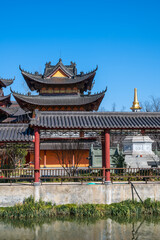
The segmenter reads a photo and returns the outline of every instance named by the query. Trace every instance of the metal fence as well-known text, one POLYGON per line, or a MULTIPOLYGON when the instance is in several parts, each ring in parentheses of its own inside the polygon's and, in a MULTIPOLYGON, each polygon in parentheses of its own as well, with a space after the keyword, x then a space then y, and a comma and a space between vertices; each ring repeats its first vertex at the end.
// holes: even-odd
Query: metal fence
MULTIPOLYGON (((137 181, 142 180, 140 181, 155 180, 160 180, 160 168, 87 168, 83 169, 77 168, 78 169, 72 168, 43 168, 45 169, 40 169, 40 181, 95 181, 100 181, 104 182, 106 179, 106 173, 110 171, 110 177, 112 182, 115 181, 137 181)), ((34 181, 34 172, 38 170, 36 170, 28 168, 25 168, 21 169, 0 169, 0 182, 7 180, 12 181, 34 181)))

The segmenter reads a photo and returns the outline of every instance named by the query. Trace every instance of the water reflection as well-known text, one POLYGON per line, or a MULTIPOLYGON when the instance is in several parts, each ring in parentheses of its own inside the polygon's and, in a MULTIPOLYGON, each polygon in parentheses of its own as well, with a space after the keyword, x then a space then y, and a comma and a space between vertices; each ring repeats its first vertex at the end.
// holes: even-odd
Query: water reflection
POLYGON ((149 240, 158 240, 160 235, 160 221, 156 219, 153 219, 137 221, 131 220, 126 223, 126 219, 111 219, 107 218, 109 219, 97 220, 93 219, 80 221, 82 220, 69 219, 65 220, 42 220, 35 223, 33 220, 31 222, 21 221, 9 221, 11 222, 1 221, 0 224, 0 240, 37 240, 71 240, 113 240, 142 240, 140 239, 149 240))
POLYGON ((138 239, 138 233, 140 228, 144 222, 144 219, 139 225, 139 226, 135 228, 135 224, 133 222, 132 225, 132 240, 134 240, 138 239))

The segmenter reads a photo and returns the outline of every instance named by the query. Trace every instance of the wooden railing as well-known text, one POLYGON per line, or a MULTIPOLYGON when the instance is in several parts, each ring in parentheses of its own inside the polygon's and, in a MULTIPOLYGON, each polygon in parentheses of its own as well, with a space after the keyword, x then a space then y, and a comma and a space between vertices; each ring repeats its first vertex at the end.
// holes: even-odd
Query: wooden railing
POLYGON ((133 181, 138 180, 136 181, 143 180, 141 181, 152 180, 160 180, 160 168, 105 168, 83 168, 85 169, 80 168, 74 169, 76 168, 46 168, 38 170, 36 168, 36 170, 28 168, 25 168, 21 169, 0 169, 0 182, 7 180, 14 181, 12 180, 27 181, 29 180, 32 181, 34 180, 34 172, 36 171, 40 171, 40 181, 45 181, 49 180, 58 181, 100 181, 104 182, 106 179, 106 172, 110 172, 111 181, 133 181))
POLYGON ((63 179, 61 180, 70 179, 78 179, 88 181, 105 181, 106 179, 106 171, 110 172, 111 181, 122 180, 130 181, 130 180, 134 181, 135 180, 148 180, 152 178, 157 178, 157 180, 160 179, 160 168, 109 168, 111 169, 105 168, 98 168, 76 169, 72 168, 74 169, 41 169, 40 172, 40 178, 41 180, 54 179, 63 179))
POLYGON ((34 180, 34 171, 33 169, 25 168, 21 168, 19 169, 0 169, 0 180, 34 180))

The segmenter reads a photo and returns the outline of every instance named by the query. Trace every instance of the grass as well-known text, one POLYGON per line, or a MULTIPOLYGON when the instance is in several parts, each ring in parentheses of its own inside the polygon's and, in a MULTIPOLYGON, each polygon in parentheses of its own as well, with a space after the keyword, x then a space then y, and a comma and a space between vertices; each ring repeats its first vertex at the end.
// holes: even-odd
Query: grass
POLYGON ((80 218, 91 217, 99 218, 108 217, 115 217, 119 218, 123 217, 128 218, 142 216, 160 216, 160 201, 151 201, 151 199, 146 199, 143 203, 129 200, 118 203, 110 204, 112 205, 102 204, 86 204, 78 205, 74 204, 58 205, 54 205, 50 202, 45 203, 44 201, 40 200, 39 202, 35 202, 33 197, 30 197, 25 200, 23 204, 17 204, 12 207, 0 208, 0 219, 30 219, 44 217, 54 218, 57 217, 76 217, 80 218))

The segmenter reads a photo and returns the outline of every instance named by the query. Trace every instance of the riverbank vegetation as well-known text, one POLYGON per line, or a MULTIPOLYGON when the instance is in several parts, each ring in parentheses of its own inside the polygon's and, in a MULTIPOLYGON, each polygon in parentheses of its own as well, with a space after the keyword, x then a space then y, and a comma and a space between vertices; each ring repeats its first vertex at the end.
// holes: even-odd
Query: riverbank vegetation
POLYGON ((11 207, 0 208, 0 218, 2 219, 6 218, 13 219, 27 219, 43 217, 63 217, 70 216, 83 218, 84 217, 128 217, 126 218, 135 217, 142 216, 142 215, 146 216, 150 215, 155 216, 160 216, 160 201, 151 201, 151 199, 146 199, 143 203, 141 202, 133 201, 129 200, 118 203, 114 203, 109 205, 105 204, 86 204, 78 205, 74 204, 58 205, 54 205, 50 202, 45 202, 41 200, 37 202, 31 197, 25 199, 24 204, 16 204, 15 206, 11 207))

